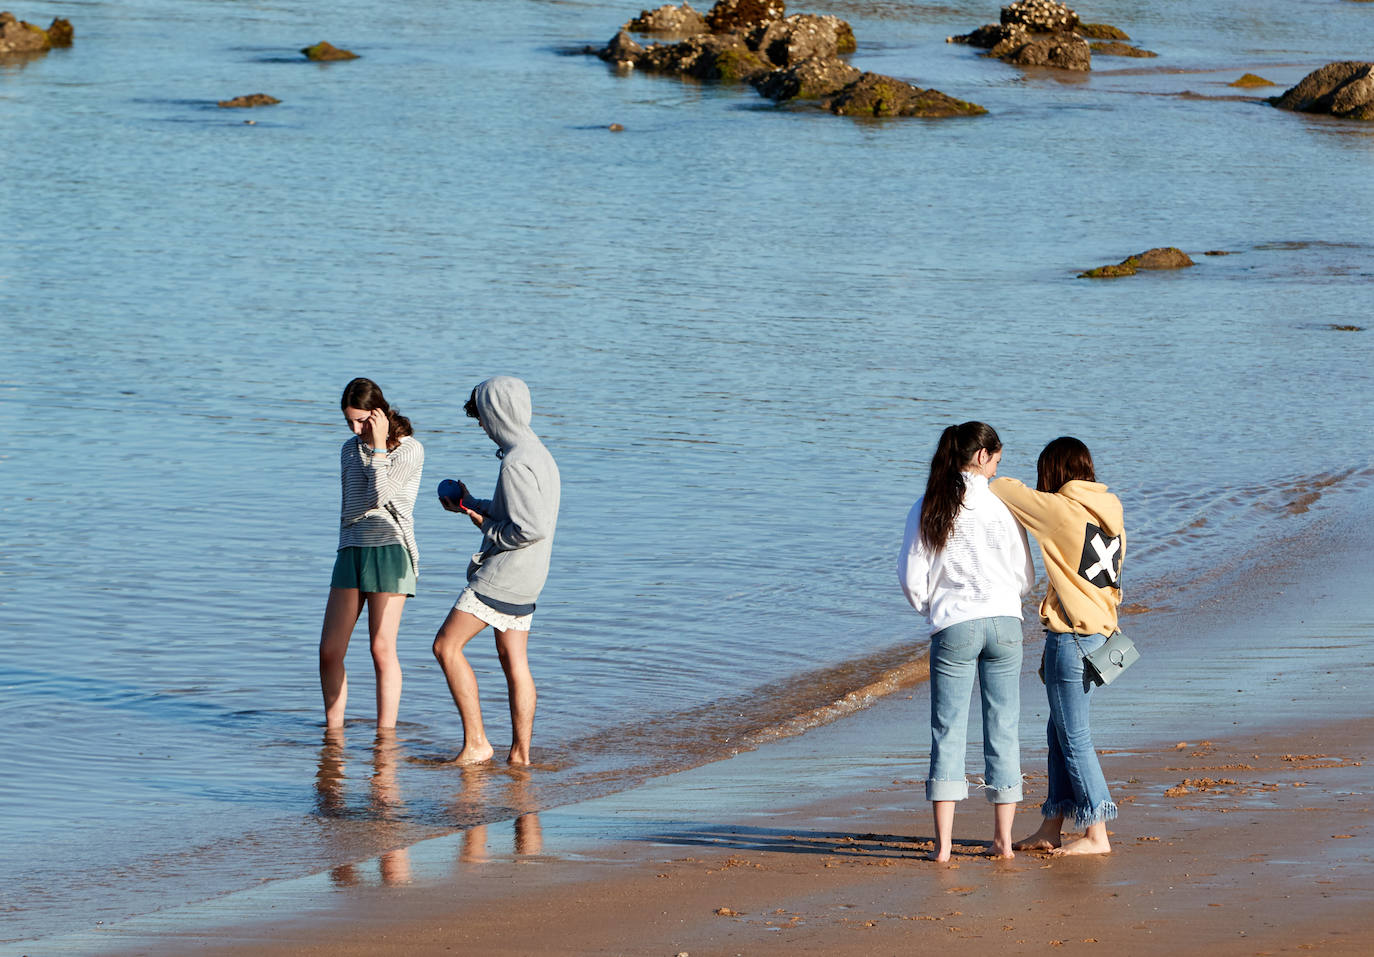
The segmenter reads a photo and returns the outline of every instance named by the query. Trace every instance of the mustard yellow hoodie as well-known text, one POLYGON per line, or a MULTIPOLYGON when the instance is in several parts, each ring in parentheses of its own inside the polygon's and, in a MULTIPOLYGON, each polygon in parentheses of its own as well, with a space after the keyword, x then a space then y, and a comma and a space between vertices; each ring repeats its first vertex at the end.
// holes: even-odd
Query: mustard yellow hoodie
POLYGON ((1103 483, 1076 480, 1068 482, 1056 493, 1038 492, 1011 478, 997 478, 989 487, 1038 541, 1050 587, 1040 605, 1040 618, 1048 630, 1065 633, 1110 635, 1118 630, 1117 609, 1121 602, 1120 574, 1126 546, 1122 505, 1103 483))

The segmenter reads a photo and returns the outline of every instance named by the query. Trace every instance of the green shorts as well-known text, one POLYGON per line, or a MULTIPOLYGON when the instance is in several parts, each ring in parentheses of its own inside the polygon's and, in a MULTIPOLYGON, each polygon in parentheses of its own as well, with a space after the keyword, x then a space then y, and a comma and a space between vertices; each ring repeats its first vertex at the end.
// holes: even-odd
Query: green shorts
POLYGON ((411 598, 415 595, 416 578, 408 551, 403 545, 393 544, 379 547, 346 547, 339 549, 331 578, 331 588, 358 589, 364 593, 403 594, 411 598))

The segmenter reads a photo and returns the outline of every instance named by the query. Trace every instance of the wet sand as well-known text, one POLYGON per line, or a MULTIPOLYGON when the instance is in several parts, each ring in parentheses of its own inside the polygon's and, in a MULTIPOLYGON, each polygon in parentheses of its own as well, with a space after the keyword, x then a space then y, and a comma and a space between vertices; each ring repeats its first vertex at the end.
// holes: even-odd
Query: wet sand
MULTIPOLYGON (((924 684, 833 724, 616 795, 516 817, 523 778, 496 768, 458 773, 454 784, 509 795, 513 820, 413 845, 355 865, 37 944, 22 953, 267 954, 887 954, 934 946, 948 953, 1041 953, 1056 948, 1137 954, 1374 953, 1374 847, 1367 682, 1374 672, 1374 617, 1367 609, 1374 573, 1350 531, 1320 525, 1308 533, 1326 549, 1308 566, 1282 560, 1304 543, 1277 543, 1270 561, 1250 563, 1189 608, 1126 620, 1147 654, 1138 667, 1095 700, 1094 733, 1121 816, 1112 825, 1113 855, 1066 860, 1025 851, 1009 862, 988 857, 992 812, 977 796, 960 806, 952 864, 930 863, 931 825, 919 778, 925 768, 928 697, 924 684)), ((1043 701, 1034 673, 1037 642, 1027 656, 1021 736, 1028 791, 1016 832, 1033 831, 1044 786, 1043 701)))

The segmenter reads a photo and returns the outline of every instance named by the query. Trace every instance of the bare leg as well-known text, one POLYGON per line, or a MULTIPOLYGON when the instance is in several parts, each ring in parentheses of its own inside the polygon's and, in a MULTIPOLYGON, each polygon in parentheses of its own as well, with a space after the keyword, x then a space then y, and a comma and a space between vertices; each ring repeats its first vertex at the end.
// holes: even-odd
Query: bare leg
POLYGON ((529 631, 506 630, 496 632, 497 651, 506 678, 512 725, 512 743, 507 760, 510 765, 529 765, 533 724, 537 700, 536 688, 528 665, 527 650, 529 631))
POLYGON ((1063 815, 1050 818, 1043 818, 1040 827, 1035 833, 1028 837, 1016 842, 1013 846, 1015 850, 1052 850, 1060 847, 1062 840, 1063 815))
POLYGON ((995 857, 1006 859, 1014 858, 1014 847, 1012 839, 1012 830, 1017 804, 1013 803, 994 804, 994 818, 995 828, 993 844, 993 852, 995 857))
POLYGON ((463 747, 455 761, 459 763, 475 763, 489 760, 495 751, 484 733, 476 675, 463 652, 465 645, 487 625, 469 613, 452 608, 439 630, 433 643, 433 653, 443 669, 452 696, 460 715, 464 733, 463 747))
POLYGON ((1057 856, 1106 854, 1112 853, 1105 821, 1087 826, 1085 836, 1055 849, 1053 853, 1057 856))
POLYGON ((929 859, 939 862, 949 862, 952 851, 952 832, 956 801, 935 801, 932 802, 935 830, 935 845, 929 859))
POLYGON ((396 648, 398 632, 406 596, 402 594, 380 593, 366 593, 372 659, 376 676, 377 726, 379 730, 395 729, 402 686, 402 675, 396 648))
POLYGON ((323 621, 319 651, 319 670, 325 710, 326 728, 339 728, 343 727, 347 696, 347 682, 344 662, 351 634, 363 607, 363 598, 358 589, 331 588, 323 621))

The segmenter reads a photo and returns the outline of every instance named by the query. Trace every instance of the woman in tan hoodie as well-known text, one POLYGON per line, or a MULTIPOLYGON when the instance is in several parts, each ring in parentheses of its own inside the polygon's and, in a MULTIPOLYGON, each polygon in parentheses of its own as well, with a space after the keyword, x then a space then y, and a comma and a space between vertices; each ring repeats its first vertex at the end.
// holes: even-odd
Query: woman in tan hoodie
POLYGON ((1111 852, 1106 823, 1117 816, 1090 734, 1090 703, 1094 685, 1085 675, 1081 658, 1102 645, 1118 629, 1117 609, 1121 601, 1120 575, 1126 542, 1120 500, 1097 481, 1091 455, 1085 444, 1073 437, 1059 437, 1046 446, 1038 459, 1036 491, 1009 477, 997 479, 989 486, 1039 543, 1049 585, 1039 610, 1047 635, 1041 666, 1051 712, 1048 724, 1048 796, 1042 807, 1043 822, 1035 834, 1015 845, 1015 849, 1046 849, 1058 854, 1102 854, 1111 852), (1066 817, 1085 832, 1083 837, 1064 844, 1062 832, 1066 817))

